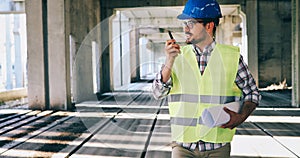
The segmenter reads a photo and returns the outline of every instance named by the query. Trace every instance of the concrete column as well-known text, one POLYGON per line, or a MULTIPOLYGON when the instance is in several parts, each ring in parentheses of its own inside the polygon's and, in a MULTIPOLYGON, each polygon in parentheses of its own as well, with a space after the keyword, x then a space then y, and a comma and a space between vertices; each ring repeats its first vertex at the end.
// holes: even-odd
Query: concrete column
POLYGON ((299 6, 300 8, 300 2, 297 0, 292 0, 292 45, 292 88, 293 86, 292 93, 292 106, 295 107, 299 107, 300 105, 300 86, 299 82, 300 78, 300 62, 299 64, 300 58, 300 32, 299 34, 300 26, 300 11, 299 6))
POLYGON ((23 66, 22 59, 21 45, 20 28, 20 15, 16 14, 15 16, 14 14, 14 32, 13 30, 14 35, 15 51, 15 71, 16 83, 16 87, 14 88, 20 88, 24 86, 23 75, 23 71, 22 64, 23 66))
POLYGON ((119 19, 121 20, 121 40, 122 46, 121 51, 122 49, 122 55, 121 60, 123 61, 119 64, 123 64, 121 65, 122 73, 122 84, 125 85, 130 84, 131 80, 130 75, 131 75, 130 66, 131 63, 130 58, 130 37, 130 30, 131 28, 129 24, 129 19, 125 16, 122 13, 121 16, 123 18, 119 19))
POLYGON ((42 5, 42 1, 32 0, 25 0, 26 11, 27 35, 27 47, 28 57, 27 61, 28 65, 28 98, 29 108, 34 109, 46 109, 46 87, 45 83, 44 56, 44 47, 43 30, 43 26, 42 11, 43 13, 42 5))
POLYGON ((130 57, 131 81, 134 82, 140 80, 140 72, 139 55, 139 32, 138 28, 135 28, 131 31, 130 36, 130 46, 130 57))
POLYGON ((109 21, 105 19, 107 15, 112 15, 112 10, 109 10, 101 9, 101 19, 105 21, 102 21, 101 24, 101 42, 100 44, 102 53, 101 58, 101 65, 100 69, 101 75, 100 74, 101 86, 100 84, 101 90, 100 94, 101 93, 107 92, 113 89, 113 85, 110 83, 114 83, 113 82, 112 78, 110 78, 110 68, 111 64, 110 51, 110 36, 109 27, 110 29, 109 21))
POLYGON ((49 73, 49 90, 50 108, 52 109, 67 110, 71 103, 70 90, 66 88, 69 87, 70 81, 71 80, 67 80, 67 64, 69 64, 69 54, 66 50, 65 35, 65 21, 64 0, 47 0, 48 12, 48 51, 49 73))
POLYGON ((258 4, 257 0, 249 1, 247 1, 246 4, 247 28, 248 38, 248 66, 253 76, 256 81, 256 83, 259 87, 258 82, 259 84, 258 75, 258 4))
POLYGON ((112 38, 111 53, 112 53, 111 58, 112 63, 111 64, 111 68, 109 68, 113 71, 111 73, 113 82, 111 83, 113 88, 113 89, 117 89, 117 88, 122 86, 122 75, 121 70, 122 72, 121 62, 122 58, 121 60, 122 52, 121 54, 122 47, 121 49, 122 44, 121 37, 121 31, 120 26, 119 14, 115 16, 114 16, 111 21, 112 21, 112 30, 115 30, 110 34, 112 34, 112 38))
POLYGON ((241 10, 240 10, 241 8, 239 7, 239 15, 241 19, 243 24, 242 25, 242 37, 241 41, 242 39, 241 53, 243 56, 243 58, 246 63, 247 65, 248 63, 248 55, 249 57, 248 50, 248 41, 247 26, 246 16, 244 12, 241 10))
POLYGON ((11 48, 12 47, 11 38, 10 32, 11 32, 10 22, 11 20, 10 21, 11 16, 9 15, 7 15, 6 18, 6 44, 5 42, 6 50, 6 90, 10 90, 13 89, 13 84, 12 73, 12 69, 11 48))

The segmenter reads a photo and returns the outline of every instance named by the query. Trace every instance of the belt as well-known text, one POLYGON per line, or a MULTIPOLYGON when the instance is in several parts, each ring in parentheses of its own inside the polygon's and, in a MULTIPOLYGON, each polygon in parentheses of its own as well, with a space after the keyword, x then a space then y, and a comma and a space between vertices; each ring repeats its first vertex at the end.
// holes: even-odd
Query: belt
POLYGON ((175 143, 186 149, 193 151, 195 150, 198 145, 198 147, 199 151, 204 152, 202 151, 207 151, 214 150, 220 148, 224 146, 229 143, 215 143, 205 142, 200 140, 200 141, 193 143, 187 143, 177 142, 175 143))

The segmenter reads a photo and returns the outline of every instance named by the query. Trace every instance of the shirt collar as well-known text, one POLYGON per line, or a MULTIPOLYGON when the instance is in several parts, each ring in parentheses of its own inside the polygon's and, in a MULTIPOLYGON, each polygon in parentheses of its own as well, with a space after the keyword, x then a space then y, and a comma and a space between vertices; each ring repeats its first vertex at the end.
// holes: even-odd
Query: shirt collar
POLYGON ((201 52, 201 50, 195 45, 193 45, 195 52, 196 53, 201 54, 199 55, 205 54, 210 55, 214 48, 215 48, 216 44, 216 43, 214 40, 212 43, 208 45, 204 48, 203 52, 201 52))

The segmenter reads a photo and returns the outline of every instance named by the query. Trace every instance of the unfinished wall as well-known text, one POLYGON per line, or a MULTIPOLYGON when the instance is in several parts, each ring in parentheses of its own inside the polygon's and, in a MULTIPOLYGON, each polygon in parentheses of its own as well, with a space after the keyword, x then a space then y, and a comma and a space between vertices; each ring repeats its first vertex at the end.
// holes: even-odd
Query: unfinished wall
MULTIPOLYGON (((86 100, 91 100, 96 98, 93 87, 92 55, 92 43, 93 41, 97 44, 95 45, 100 47, 100 33, 99 28, 95 28, 100 22, 100 2, 97 0, 66 0, 65 2, 66 10, 65 8, 66 26, 66 40, 67 48, 66 52, 70 60, 69 72, 70 74, 71 85, 73 100, 73 102, 80 102, 86 100), (91 34, 94 35, 91 38, 91 34)), ((100 62, 99 57, 96 62, 100 67, 101 62, 100 62)), ((100 50, 100 48, 97 49, 100 50)))
POLYGON ((300 10, 299 8, 300 4, 298 0, 292 0, 292 69, 293 67, 292 74, 293 82, 292 101, 292 106, 295 107, 300 107, 300 88, 299 84, 300 74, 300 62, 299 64, 300 58, 300 51, 299 53, 300 47, 300 31, 299 33, 300 27, 300 19, 299 14, 300 16, 300 10))
POLYGON ((258 39, 259 37, 258 46, 259 76, 259 81, 260 87, 265 87, 275 83, 277 84, 285 79, 287 80, 287 84, 291 85, 292 76, 291 71, 291 26, 291 2, 282 0, 278 1, 268 0, 270 1, 259 1, 258 6, 258 14, 259 18, 258 25, 258 39))
POLYGON ((96 25, 100 23, 100 2, 97 0, 84 0, 86 1, 78 0, 66 0, 65 2, 66 10, 65 8, 66 20, 66 30, 75 37, 77 41, 76 48, 77 50, 79 47, 81 42, 85 39, 88 34, 96 25))

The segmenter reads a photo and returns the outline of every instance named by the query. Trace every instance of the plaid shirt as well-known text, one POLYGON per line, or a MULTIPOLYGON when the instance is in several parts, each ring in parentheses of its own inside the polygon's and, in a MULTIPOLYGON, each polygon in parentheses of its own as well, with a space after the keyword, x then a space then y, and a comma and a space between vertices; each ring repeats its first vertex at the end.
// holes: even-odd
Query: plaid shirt
MULTIPOLYGON (((243 60, 242 56, 240 56, 238 70, 237 75, 235 81, 236 85, 242 90, 243 94, 243 101, 250 101, 257 104, 258 106, 260 99, 260 95, 254 79, 249 70, 246 64, 243 60)), ((162 78, 161 74, 161 70, 160 72, 156 74, 156 78, 153 82, 152 88, 153 90, 153 94, 155 98, 159 99, 163 98, 167 96, 171 88, 172 84, 172 80, 171 78, 165 83, 164 84, 161 80, 162 78)), ((198 63, 199 69, 202 75, 205 69, 210 58, 212 52, 216 44, 216 42, 212 42, 210 45, 206 46, 202 53, 200 49, 194 45, 194 50, 198 63)), ((176 143, 182 146, 182 147, 187 148, 193 150, 198 146, 200 151, 204 151, 213 150, 221 147, 227 144, 225 143, 214 143, 204 142, 200 140, 199 142, 191 143, 182 143, 178 142, 176 143)))

